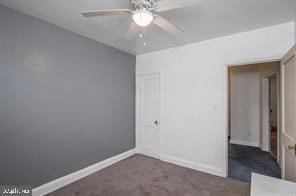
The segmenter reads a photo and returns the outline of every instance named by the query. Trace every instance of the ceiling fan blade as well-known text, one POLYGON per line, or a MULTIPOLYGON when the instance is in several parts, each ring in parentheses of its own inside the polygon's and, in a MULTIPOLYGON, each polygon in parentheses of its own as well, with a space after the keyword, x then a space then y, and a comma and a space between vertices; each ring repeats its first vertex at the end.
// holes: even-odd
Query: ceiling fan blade
POLYGON ((171 10, 180 8, 185 7, 191 6, 195 4, 202 3, 202 1, 200 0, 161 0, 155 3, 154 11, 158 12, 171 10))
POLYGON ((183 30, 182 30, 169 22, 160 16, 156 15, 154 17, 153 23, 157 25, 159 27, 171 34, 175 36, 183 32, 183 30))
POLYGON ((113 9, 109 10, 103 10, 87 11, 82 11, 81 14, 86 17, 92 17, 103 16, 116 15, 125 14, 129 14, 133 13, 133 11, 129 9, 113 9))
POLYGON ((138 27, 133 21, 130 26, 129 30, 127 34, 127 38, 128 40, 132 40, 135 36, 138 30, 138 27))

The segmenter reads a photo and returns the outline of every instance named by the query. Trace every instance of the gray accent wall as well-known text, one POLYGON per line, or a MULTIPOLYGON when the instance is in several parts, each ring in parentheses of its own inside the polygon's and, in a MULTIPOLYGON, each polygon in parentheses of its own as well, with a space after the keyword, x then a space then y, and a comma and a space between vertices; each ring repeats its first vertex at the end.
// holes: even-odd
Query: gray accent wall
POLYGON ((0 184, 15 184, 30 185, 34 187, 38 186, 131 149, 135 148, 134 106, 135 98, 135 57, 119 50, 63 29, 40 20, 5 7, 0 6, 0 184))

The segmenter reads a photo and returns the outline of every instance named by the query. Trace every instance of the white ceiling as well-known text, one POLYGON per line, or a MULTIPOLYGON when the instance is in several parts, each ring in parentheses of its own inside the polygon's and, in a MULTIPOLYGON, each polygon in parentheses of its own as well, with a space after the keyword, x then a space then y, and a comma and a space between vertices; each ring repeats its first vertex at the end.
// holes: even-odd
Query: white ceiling
POLYGON ((130 8, 129 0, 0 0, 0 4, 4 5, 54 24, 93 39, 107 44, 122 50, 136 55, 190 43, 254 29, 292 21, 294 21, 295 10, 293 4, 295 0, 205 0, 201 3, 189 7, 163 12, 160 14, 165 18, 184 30, 185 32, 176 37, 173 37, 157 27, 153 25, 141 30, 145 36, 141 38, 137 36, 132 40, 127 40, 127 34, 131 20, 131 16, 127 15, 119 16, 110 16, 94 18, 85 18, 79 13, 83 10, 88 10, 118 8, 130 8))

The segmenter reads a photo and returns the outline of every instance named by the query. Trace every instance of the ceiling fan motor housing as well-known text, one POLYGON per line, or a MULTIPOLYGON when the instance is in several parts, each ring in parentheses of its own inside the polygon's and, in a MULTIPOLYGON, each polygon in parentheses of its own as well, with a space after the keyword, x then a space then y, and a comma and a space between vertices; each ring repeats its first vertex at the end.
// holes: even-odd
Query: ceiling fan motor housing
POLYGON ((143 8, 147 10, 151 10, 149 11, 153 10, 153 8, 156 2, 160 1, 158 0, 131 0, 132 3, 134 8, 137 10, 143 9, 143 8))

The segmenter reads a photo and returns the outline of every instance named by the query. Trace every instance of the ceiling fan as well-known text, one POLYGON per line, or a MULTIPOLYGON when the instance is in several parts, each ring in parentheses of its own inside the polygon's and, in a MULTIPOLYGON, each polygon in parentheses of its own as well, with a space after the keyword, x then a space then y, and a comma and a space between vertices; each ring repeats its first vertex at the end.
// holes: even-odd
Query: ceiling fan
POLYGON ((127 14, 131 14, 132 16, 133 22, 130 27, 128 34, 128 38, 132 38, 135 32, 137 27, 146 27, 152 23, 156 25, 167 32, 172 35, 176 35, 183 32, 183 30, 172 24, 162 17, 155 13, 179 8, 189 6, 197 3, 199 0, 131 0, 131 5, 132 9, 115 9, 105 10, 83 11, 81 14, 86 17, 94 17, 114 15, 127 14))

